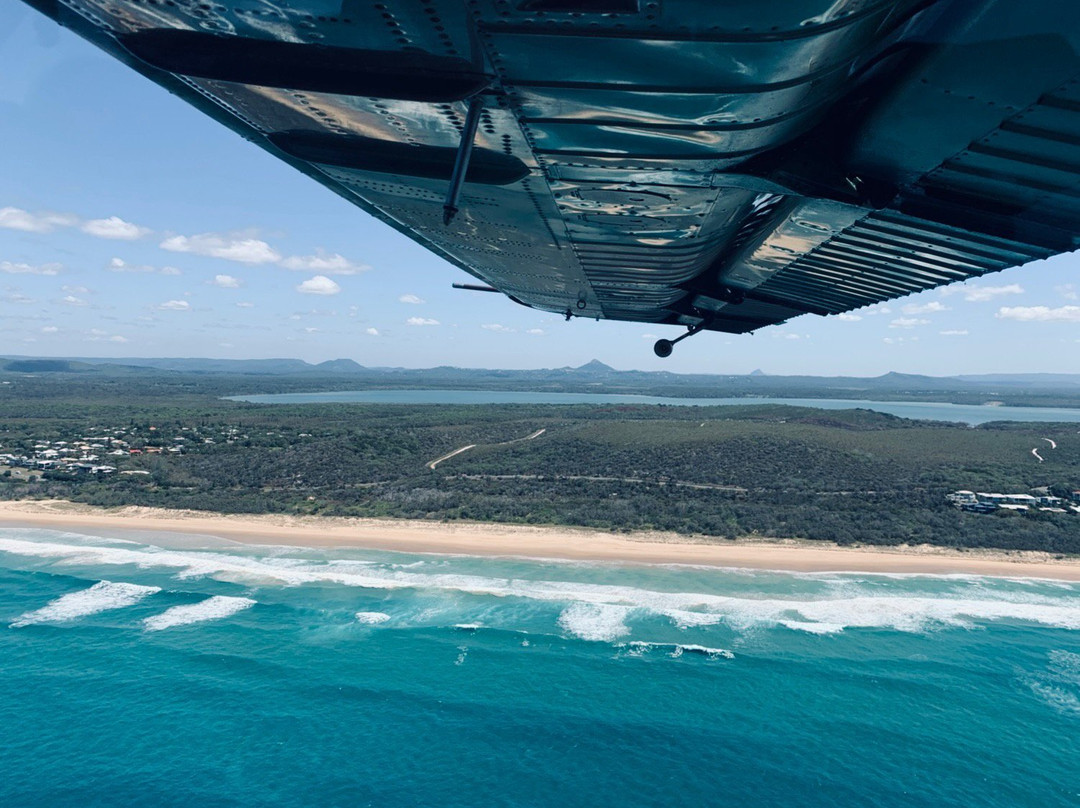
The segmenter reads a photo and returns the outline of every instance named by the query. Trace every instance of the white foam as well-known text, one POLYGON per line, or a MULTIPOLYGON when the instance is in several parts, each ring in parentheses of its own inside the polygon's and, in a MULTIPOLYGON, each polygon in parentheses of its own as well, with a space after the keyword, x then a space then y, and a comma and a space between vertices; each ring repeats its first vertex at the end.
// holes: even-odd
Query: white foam
POLYGON ((822 635, 842 632, 846 626, 833 623, 815 622, 796 620, 781 620, 777 623, 786 628, 793 630, 822 635))
POLYGON ((1080 686, 1080 654, 1062 650, 1052 650, 1049 654, 1050 663, 1049 668, 1054 675, 1061 681, 1080 686))
POLYGON ((1051 707, 1059 712, 1066 714, 1080 715, 1080 699, 1076 694, 1058 686, 1039 681, 1031 681, 1028 686, 1039 698, 1051 707))
POLYGON ((703 655, 713 659, 720 658, 733 659, 734 655, 730 650, 710 647, 694 644, 678 644, 670 655, 676 658, 680 656, 684 653, 691 653, 703 655))
POLYGON ((390 615, 382 612, 362 611, 355 614, 355 618, 359 623, 369 625, 374 625, 386 622, 391 619, 390 615))
POLYGON ((630 629, 625 625, 624 620, 630 609, 624 606, 586 603, 574 603, 563 611, 558 619, 558 624, 569 633, 586 640, 611 642, 629 633, 630 629))
MULTIPOLYGON (((173 569, 181 577, 207 576, 219 580, 248 584, 293 586, 330 583, 381 590, 408 588, 572 604, 559 619, 560 626, 569 633, 589 639, 618 638, 629 631, 622 621, 632 609, 666 617, 681 628, 725 623, 738 631, 772 625, 815 634, 832 633, 850 628, 882 628, 911 632, 940 627, 970 627, 986 621, 1015 620, 1080 631, 1080 589, 1070 588, 1072 595, 1009 591, 959 580, 944 594, 902 594, 852 579, 825 592, 781 598, 764 598, 656 591, 636 587, 566 581, 514 579, 447 573, 420 573, 359 561, 337 560, 325 561, 283 556, 267 557, 242 556, 219 552, 116 547, 0 539, 0 550, 24 556, 51 558, 62 564, 110 565, 173 569)), ((442 611, 434 607, 418 619, 428 619, 442 611)))
POLYGON ((673 658, 679 658, 685 653, 697 654, 712 659, 734 659, 735 655, 730 650, 694 644, 662 643, 642 641, 633 641, 627 644, 631 656, 641 656, 645 652, 652 649, 663 649, 668 651, 668 655, 673 658))
POLYGON ((145 628, 150 631, 157 631, 170 628, 226 618, 255 605, 256 601, 242 597, 214 596, 193 604, 174 606, 159 615, 151 616, 143 621, 145 628))
POLYGON ((117 583, 106 581, 100 581, 88 589, 67 594, 55 600, 38 610, 26 613, 11 623, 11 627, 19 627, 33 624, 51 622, 65 622, 106 611, 124 608, 134 605, 149 595, 160 591, 159 587, 145 586, 128 583, 117 583))

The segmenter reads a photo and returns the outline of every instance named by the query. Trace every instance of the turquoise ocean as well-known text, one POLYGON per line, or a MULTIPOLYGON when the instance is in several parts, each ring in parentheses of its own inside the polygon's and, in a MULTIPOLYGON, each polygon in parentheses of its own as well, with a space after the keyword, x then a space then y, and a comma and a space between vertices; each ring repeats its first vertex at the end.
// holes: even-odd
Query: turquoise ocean
POLYGON ((967 576, 803 574, 680 566, 625 565, 244 545, 210 537, 4 528, 0 538, 0 806, 672 806, 1080 806, 1080 584, 967 576))

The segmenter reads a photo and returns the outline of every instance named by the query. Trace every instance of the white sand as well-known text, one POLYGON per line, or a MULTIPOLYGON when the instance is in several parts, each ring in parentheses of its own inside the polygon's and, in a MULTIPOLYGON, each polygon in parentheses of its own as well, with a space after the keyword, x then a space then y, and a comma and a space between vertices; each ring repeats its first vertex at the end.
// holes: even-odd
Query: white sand
POLYGON ((979 550, 963 552, 922 545, 890 548, 838 546, 823 542, 747 539, 731 541, 658 532, 622 534, 571 528, 412 520, 315 517, 228 515, 133 506, 107 509, 58 500, 0 502, 0 526, 42 527, 81 532, 106 532, 113 529, 212 535, 245 543, 324 547, 355 547, 406 552, 506 556, 641 563, 688 564, 796 571, 835 571, 913 573, 961 573, 1080 581, 1080 556, 1060 558, 1042 552, 979 550))

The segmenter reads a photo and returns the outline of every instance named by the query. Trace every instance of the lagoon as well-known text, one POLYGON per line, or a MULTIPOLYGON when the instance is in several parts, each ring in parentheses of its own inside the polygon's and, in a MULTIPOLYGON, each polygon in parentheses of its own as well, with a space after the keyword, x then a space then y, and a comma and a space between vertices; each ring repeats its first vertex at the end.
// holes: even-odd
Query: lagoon
POLYGON ((419 389, 367 390, 230 396, 229 400, 263 404, 297 404, 320 403, 453 405, 516 404, 534 405, 539 404, 566 405, 581 404, 699 406, 785 405, 833 410, 862 408, 906 418, 955 422, 977 425, 992 421, 1053 422, 1080 422, 1080 409, 957 404, 934 402, 884 401, 849 399, 748 397, 706 398, 669 397, 627 394, 476 390, 419 389))

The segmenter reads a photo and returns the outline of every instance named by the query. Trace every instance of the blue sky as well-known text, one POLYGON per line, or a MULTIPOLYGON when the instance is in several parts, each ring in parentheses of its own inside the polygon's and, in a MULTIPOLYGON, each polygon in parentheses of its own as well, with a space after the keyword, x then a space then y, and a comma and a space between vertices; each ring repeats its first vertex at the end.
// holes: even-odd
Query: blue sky
POLYGON ((563 319, 517 306, 502 296, 451 290, 452 282, 472 279, 31 10, 10 1, 0 5, 0 241, 0 353, 51 356, 198 356, 239 358, 298 357, 312 362, 345 357, 367 365, 506 367, 560 367, 598 359, 618 368, 665 369, 679 372, 874 375, 890 371, 937 375, 1002 371, 1076 371, 1080 340, 1080 258, 1071 254, 843 316, 824 318, 808 315, 751 336, 703 334, 679 344, 670 360, 655 359, 650 346, 657 336, 675 337, 679 328, 563 319))

